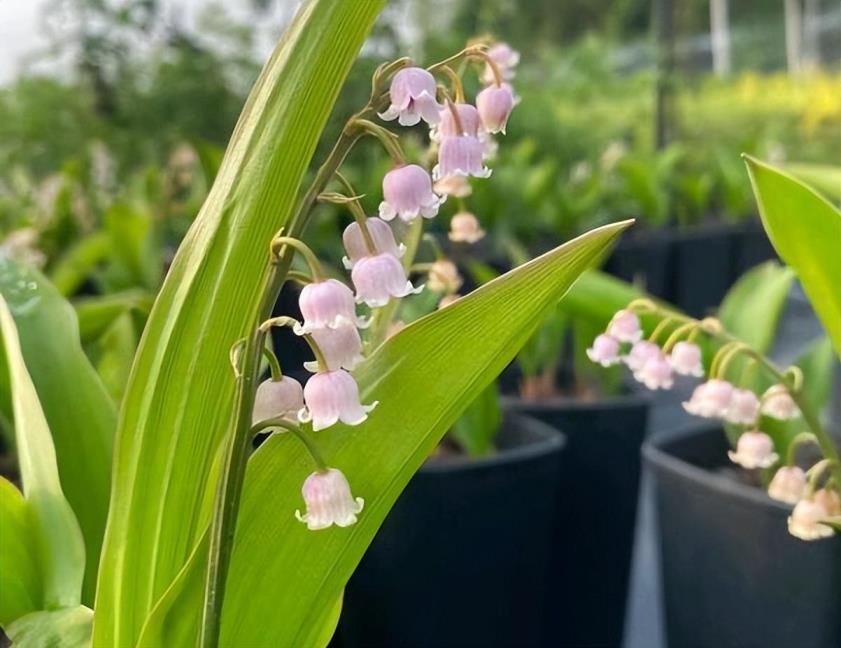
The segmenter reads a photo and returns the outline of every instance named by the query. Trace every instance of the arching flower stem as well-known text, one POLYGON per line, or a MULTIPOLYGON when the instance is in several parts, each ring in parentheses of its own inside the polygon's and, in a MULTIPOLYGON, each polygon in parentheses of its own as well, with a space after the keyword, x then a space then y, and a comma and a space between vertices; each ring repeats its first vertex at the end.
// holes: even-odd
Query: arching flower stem
POLYGON ((252 436, 265 430, 278 427, 290 432, 300 440, 310 455, 319 471, 327 471, 327 465, 320 451, 314 441, 307 436, 306 432, 298 425, 286 418, 273 418, 262 421, 252 426, 251 431, 252 436))

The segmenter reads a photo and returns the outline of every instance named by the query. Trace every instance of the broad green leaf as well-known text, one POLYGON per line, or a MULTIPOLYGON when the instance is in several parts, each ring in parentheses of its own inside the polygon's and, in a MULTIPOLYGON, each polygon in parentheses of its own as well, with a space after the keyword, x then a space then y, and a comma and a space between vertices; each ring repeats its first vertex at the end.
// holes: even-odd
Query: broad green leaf
POLYGON ((560 311, 578 319, 586 319, 596 324, 606 327, 614 313, 622 308, 635 299, 647 296, 643 292, 629 283, 596 270, 589 270, 581 275, 579 279, 572 287, 559 306, 560 311))
POLYGON ((470 402, 500 373, 581 272, 604 252, 629 222, 601 227, 489 283, 450 306, 414 322, 379 348, 356 372, 364 402, 379 401, 379 405, 365 424, 357 427, 340 426, 318 436, 318 443, 330 463, 345 472, 356 494, 367 502, 358 523, 348 528, 310 532, 292 516, 302 506, 300 487, 313 466, 298 442, 289 435, 273 435, 250 460, 223 615, 222 646, 310 646, 315 644, 354 568, 403 488, 470 402))
POLYGON ((116 428, 116 413, 114 405, 80 345, 77 321, 72 307, 42 275, 9 259, 0 259, 0 291, 9 303, 20 337, 21 349, 26 366, 34 384, 52 436, 62 488, 78 520, 85 540, 86 556, 86 574, 82 603, 92 604, 101 545, 105 527, 109 496, 113 436, 116 428))
POLYGON ((762 353, 767 352, 774 340, 779 321, 795 275, 789 268, 783 267, 773 261, 769 261, 746 272, 727 293, 720 307, 718 316, 726 330, 747 343, 762 353))
POLYGON ((285 224, 295 204, 300 185, 340 86, 384 0, 357 2, 312 0, 304 3, 256 83, 238 123, 208 199, 176 255, 144 332, 123 402, 115 456, 115 482, 98 586, 94 645, 127 647, 135 644, 147 616, 185 566, 209 519, 197 504, 216 483, 211 467, 217 448, 229 426, 235 385, 227 356, 233 342, 244 336, 255 320, 272 236, 285 224))
POLYGON ((99 265, 106 259, 111 251, 111 240, 106 232, 97 232, 82 239, 67 251, 58 261, 50 274, 50 280, 56 288, 62 295, 67 296, 74 294, 95 269, 99 265))
POLYGON ((37 538, 32 522, 32 512, 29 504, 15 486, 4 478, 0 477, 0 626, 6 626, 12 621, 28 613, 42 608, 42 585, 36 556, 34 552, 37 538))
POLYGON ((15 648, 90 648, 91 642, 93 611, 83 605, 54 611, 40 611, 29 614, 17 620, 5 629, 15 648))
POLYGON ((86 344, 99 338, 116 319, 127 312, 136 312, 147 315, 151 308, 155 296, 143 290, 131 290, 124 292, 94 297, 87 297, 74 300, 74 304, 79 322, 79 332, 82 343, 86 344))
POLYGON ((810 344, 794 364, 801 369, 803 376, 803 387, 804 395, 815 410, 822 412, 828 403, 833 380, 833 370, 836 362, 832 349, 831 343, 828 337, 821 337, 810 344))
POLYGON ((800 163, 790 163, 785 165, 785 169, 795 177, 813 187, 824 194, 828 198, 837 203, 841 202, 841 166, 800 163))
POLYGON ((95 351, 94 364, 108 392, 117 402, 121 400, 130 372, 140 333, 135 324, 130 312, 125 312, 114 320, 93 346, 95 351))
POLYGON ((496 383, 491 382, 465 410, 462 415, 452 426, 450 434, 470 456, 481 456, 489 454, 494 448, 494 440, 499 430, 502 420, 502 415, 499 391, 496 383))
POLYGON ((43 603, 47 609, 75 606, 79 604, 83 582, 85 554, 83 541, 77 520, 62 491, 52 438, 33 383, 24 362, 14 318, 5 299, 0 296, 0 325, 11 384, 13 416, 15 424, 16 444, 24 495, 32 510, 32 519, 36 532, 36 549, 43 580, 43 603))
POLYGON ((796 272, 817 315, 832 340, 835 351, 841 356, 841 260, 839 253, 841 247, 841 212, 815 191, 786 173, 746 155, 746 161, 762 219, 768 236, 782 260, 796 272))

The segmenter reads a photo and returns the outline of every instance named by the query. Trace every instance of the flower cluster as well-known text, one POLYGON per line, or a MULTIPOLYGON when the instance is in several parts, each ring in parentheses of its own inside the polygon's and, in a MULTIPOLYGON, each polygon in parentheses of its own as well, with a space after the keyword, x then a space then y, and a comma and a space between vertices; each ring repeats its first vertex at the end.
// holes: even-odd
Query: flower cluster
POLYGON ((720 323, 712 319, 697 321, 658 309, 645 299, 615 313, 603 334, 598 336, 586 353, 592 361, 606 367, 622 363, 628 367, 636 380, 650 389, 671 389, 677 376, 708 377, 697 385, 683 407, 690 414, 705 418, 716 419, 741 429, 736 448, 728 453, 730 461, 748 470, 777 468, 767 488, 771 498, 794 506, 788 525, 791 534, 806 541, 833 535, 833 528, 823 522, 841 515, 841 498, 835 477, 829 478, 823 488, 817 489, 818 481, 828 469, 839 468, 837 456, 825 459, 806 471, 793 463, 797 445, 803 442, 818 443, 834 455, 832 443, 820 444, 817 435, 825 435, 819 428, 799 434, 789 444, 785 463, 779 467, 781 456, 776 452, 773 438, 762 430, 764 420, 771 419, 786 421, 800 420, 802 413, 793 395, 799 390, 796 380, 800 374, 796 367, 791 371, 794 381, 745 345, 724 335, 720 323), (760 363, 777 381, 759 395, 750 388, 738 385, 726 379, 728 364, 740 354, 745 355, 749 363, 760 363), (707 373, 704 368, 702 349, 695 341, 698 334, 723 337, 724 343, 717 352, 707 373), (638 310, 660 316, 660 322, 649 338, 645 340, 638 310), (656 343, 658 335, 672 330, 662 347, 656 343))
MULTIPOLYGON (((289 326, 310 345, 316 360, 303 365, 312 375, 304 385, 282 373, 277 359, 267 350, 273 374, 256 389, 252 415, 254 430, 275 429, 291 431, 305 444, 319 468, 305 480, 302 491, 307 511, 295 515, 312 530, 354 524, 365 503, 353 494, 344 473, 326 465, 308 431, 320 432, 340 423, 354 427, 363 423, 378 403, 363 404, 353 372, 363 359, 363 335, 371 347, 382 341, 375 333, 362 334, 363 329, 390 331, 397 322, 382 322, 393 312, 383 308, 392 301, 422 291, 410 281, 411 272, 427 270, 429 290, 443 295, 440 307, 455 300, 462 280, 454 263, 440 255, 433 263, 413 265, 423 220, 435 218, 448 195, 460 201, 471 192, 467 178, 491 175, 485 164, 493 149, 492 134, 503 133, 515 101, 509 81, 518 56, 508 46, 500 45, 488 50, 475 45, 431 68, 407 67, 402 60, 382 67, 375 75, 371 109, 379 100, 376 88, 383 75, 390 80, 387 109, 377 114, 385 121, 397 120, 401 126, 414 126, 423 121, 430 127, 430 143, 438 159, 431 173, 419 164, 407 163, 395 134, 363 117, 355 116, 344 133, 359 130, 380 140, 395 163, 382 179, 382 199, 376 217, 368 217, 350 183, 338 172, 339 158, 332 176, 341 182, 347 194, 323 191, 327 186, 319 187, 318 201, 346 205, 355 219, 343 230, 344 268, 349 271, 352 288, 338 278, 327 278, 315 254, 299 239, 278 235, 271 245, 276 266, 287 253, 300 253, 310 267, 310 276, 294 273, 304 285, 299 295, 300 323, 288 317, 274 317, 259 327, 264 335, 272 326, 289 326), (460 78, 447 64, 460 58, 477 59, 485 65, 481 77, 486 84, 473 104, 465 102, 460 78), (435 77, 437 72, 452 83, 454 99, 435 77), (371 318, 360 317, 356 310, 361 305, 371 310, 371 318), (409 246, 399 242, 395 233, 414 238, 409 246)), ((449 238, 456 243, 474 243, 485 235, 476 217, 463 209, 451 219, 449 238)))

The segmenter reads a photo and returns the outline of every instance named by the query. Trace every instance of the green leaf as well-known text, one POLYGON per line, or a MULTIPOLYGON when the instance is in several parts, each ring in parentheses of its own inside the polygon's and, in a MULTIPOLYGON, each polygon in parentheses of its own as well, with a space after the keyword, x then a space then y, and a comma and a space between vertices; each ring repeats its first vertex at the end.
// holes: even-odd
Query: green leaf
POLYGON ((84 537, 86 552, 85 584, 82 603, 92 604, 101 545, 105 528, 109 494, 113 436, 116 428, 116 410, 102 383, 81 348, 77 322, 73 308, 42 275, 9 259, 0 259, 0 291, 10 305, 20 337, 21 351, 52 435, 63 490, 78 520, 84 537))
POLYGON ((12 621, 28 613, 41 609, 43 595, 40 575, 36 557, 33 551, 37 538, 32 522, 32 514, 31 507, 14 485, 4 478, 0 477, 0 626, 5 626, 12 621))
POLYGON ((768 236, 782 260, 795 271, 818 317, 832 340, 836 353, 841 356, 841 261, 838 254, 841 243, 841 212, 815 191, 786 173, 745 155, 745 157, 759 209, 768 236))
POLYGON ((645 293, 631 284, 596 270, 590 270, 583 273, 579 279, 573 286, 559 306, 559 310, 577 319, 586 319, 604 330, 614 314, 636 298, 646 297, 645 293))
POLYGON ((803 389, 805 397, 814 409, 819 412, 824 410, 829 400, 830 392, 833 380, 833 371, 835 363, 831 342, 828 337, 824 336, 811 343, 794 364, 800 368, 803 374, 803 389))
POLYGON ((136 312, 147 317, 155 297, 144 290, 130 290, 122 292, 94 297, 87 297, 74 300, 74 304, 79 322, 79 332, 82 343, 86 344, 92 342, 101 336, 112 324, 119 317, 127 312, 136 312))
POLYGON ((496 382, 492 382, 471 402, 462 415, 453 425, 450 434, 470 456, 481 456, 489 454, 494 449, 494 440, 499 430, 502 420, 502 415, 499 392, 496 382))
POLYGON ((25 365, 14 319, 5 299, 0 296, 0 324, 10 379, 17 451, 25 497, 32 509, 32 518, 37 534, 36 548, 43 577, 43 604, 49 609, 78 605, 81 597, 85 555, 83 540, 76 518, 62 491, 52 438, 33 383, 25 365))
POLYGON ((222 646, 314 646, 341 591, 400 492, 464 409, 504 368, 581 272, 604 252, 629 222, 601 227, 487 284, 449 306, 411 324, 377 350, 356 372, 364 402, 379 401, 378 407, 363 426, 334 428, 318 437, 319 446, 330 463, 345 472, 356 494, 367 501, 358 523, 348 528, 311 532, 293 518, 293 512, 302 506, 299 487, 313 469, 310 459, 291 435, 274 435, 254 455, 249 464, 230 573, 222 625, 222 646))
POLYGON ((110 238, 106 232, 96 232, 82 239, 67 251, 58 261, 50 274, 50 278, 53 284, 62 295, 69 296, 75 293, 98 265, 106 260, 111 250, 111 243, 110 238))
POLYGON ((15 648, 89 648, 91 644, 93 613, 88 607, 78 606, 55 611, 40 611, 29 614, 17 620, 5 629, 15 648))
POLYGON ((210 195, 176 255, 145 329, 125 395, 118 432, 113 496, 100 573, 94 645, 127 647, 135 644, 147 616, 181 571, 207 525, 208 514, 196 504, 216 485, 211 467, 220 441, 228 429, 235 387, 227 355, 233 342, 244 336, 256 317, 261 281, 266 273, 269 241, 292 213, 303 177, 341 84, 384 1, 348 2, 313 0, 304 3, 257 81, 234 132, 210 195))
POLYGON ((820 191, 828 198, 837 202, 841 202, 841 167, 828 165, 799 163, 790 163, 785 165, 785 170, 798 179, 820 191))
POLYGON ((761 353, 767 352, 774 340, 778 324, 795 275, 793 271, 773 261, 768 261, 748 271, 731 287, 721 304, 718 316, 726 330, 750 345, 761 353))

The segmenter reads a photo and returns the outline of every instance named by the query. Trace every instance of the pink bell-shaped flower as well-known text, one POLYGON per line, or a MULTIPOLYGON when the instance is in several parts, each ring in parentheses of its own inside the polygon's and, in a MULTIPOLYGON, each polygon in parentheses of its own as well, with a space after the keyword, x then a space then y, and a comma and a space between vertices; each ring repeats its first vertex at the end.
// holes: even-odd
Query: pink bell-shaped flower
POLYGON ((668 360, 662 352, 659 353, 645 362, 640 369, 633 373, 634 377, 637 381, 643 383, 649 390, 665 389, 669 389, 673 386, 674 380, 672 367, 668 360))
POLYGON ((619 341, 612 337, 606 334, 600 334, 595 338, 591 347, 586 350, 586 354, 591 361, 605 367, 611 366, 619 363, 621 359, 619 355, 620 345, 619 341))
MULTIPOLYGON (((659 357, 662 353, 660 347, 649 341, 641 340, 634 343, 629 353, 623 359, 630 370, 634 373, 639 371, 650 361, 659 357)), ((609 331, 616 330, 616 327, 608 327, 608 335, 618 341, 622 341, 609 331)))
POLYGON ((405 270, 399 260, 392 255, 386 254, 363 257, 354 265, 351 275, 352 280, 356 289, 356 301, 367 305, 372 308, 384 306, 392 297, 401 298, 413 293, 421 292, 423 286, 415 288, 408 279, 405 270))
MULTIPOLYGON (((357 327, 350 325, 333 328, 322 328, 313 330, 311 334, 323 355, 328 371, 336 371, 340 369, 351 371, 363 360, 362 353, 362 343, 357 327)), ((306 370, 316 373, 319 369, 317 361, 303 363, 306 370)))
POLYGON ((439 124, 433 130, 430 135, 433 141, 439 142, 445 137, 467 135, 478 137, 482 129, 482 120, 478 109, 471 104, 459 103, 441 109, 439 124), (457 113, 461 124, 461 132, 460 132, 453 113, 453 109, 457 113))
POLYGON ((478 220, 472 213, 463 211, 455 214, 450 221, 450 229, 447 237, 454 242, 467 243, 471 244, 477 242, 483 238, 486 232, 482 229, 478 220))
POLYGON ((318 530, 327 528, 333 525, 340 527, 347 527, 357 522, 357 515, 363 510, 364 500, 359 497, 354 498, 347 480, 343 473, 336 469, 331 468, 313 473, 303 482, 302 493, 306 506, 306 512, 302 515, 299 510, 294 513, 298 520, 306 524, 309 530, 318 530))
POLYGON ((379 207, 379 216, 388 222, 398 216, 406 222, 410 222, 420 215, 426 218, 433 218, 438 212, 439 206, 444 200, 433 192, 431 179, 427 171, 418 165, 410 164, 393 169, 384 175, 383 182, 383 192, 384 198, 379 207))
POLYGON ((817 498, 800 500, 794 508, 791 515, 788 519, 788 529, 790 534, 802 540, 811 541, 830 537, 834 535, 834 529, 821 522, 832 516, 825 507, 817 498))
POLYGON ((724 419, 729 422, 735 424, 750 425, 756 422, 759 415, 760 406, 759 399, 752 391, 744 389, 734 389, 729 406, 724 415, 724 419))
POLYGON ((433 178, 437 179, 452 175, 480 177, 485 178, 491 176, 491 170, 483 164, 485 148, 479 138, 469 135, 449 136, 443 137, 439 148, 438 164, 433 168, 433 178))
POLYGON ((734 390, 731 384, 722 380, 712 379, 697 386, 694 390, 689 400, 683 402, 683 407, 688 413, 705 418, 719 418, 724 417, 730 405, 734 390))
POLYGON ((639 317, 632 310, 623 309, 614 314, 607 328, 607 333, 621 342, 626 342, 635 343, 642 339, 642 332, 639 317))
POLYGON ((830 517, 834 517, 841 516, 841 495, 837 490, 830 488, 823 488, 816 491, 813 496, 813 500, 823 506, 830 517))
POLYGON ((278 381, 270 379, 263 381, 256 390, 252 416, 253 423, 275 418, 289 417, 294 419, 297 413, 304 405, 302 386, 298 381, 288 376, 284 376, 278 381))
MULTIPOLYGON (((379 218, 366 218, 366 225, 374 244, 377 253, 390 254, 398 258, 402 257, 405 251, 405 246, 397 243, 390 226, 384 221, 379 218)), ((352 269, 353 265, 363 257, 371 255, 358 222, 353 222, 345 228, 342 238, 347 255, 343 259, 344 268, 352 269)))
POLYGON ((354 299, 352 291, 343 283, 334 279, 329 279, 306 285, 302 290, 299 297, 299 306, 305 322, 301 325, 296 325, 294 329, 297 335, 309 333, 318 328, 334 328, 347 325, 362 326, 363 322, 356 316, 354 299))
MULTIPOLYGON (((488 56, 494 61, 504 80, 510 80, 514 78, 515 74, 514 68, 519 64, 520 58, 520 54, 506 43, 500 42, 490 47, 487 52, 488 56)), ((490 65, 486 64, 482 77, 483 82, 488 83, 492 83, 496 80, 490 65)))
POLYGON ((440 259, 432 263, 428 274, 427 287, 434 292, 445 293, 454 293, 460 288, 463 282, 462 278, 455 264, 451 261, 447 259, 440 259))
POLYGON ((793 400, 787 389, 781 384, 776 384, 767 389, 762 398, 761 411, 764 415, 781 420, 788 420, 796 418, 800 415, 799 409, 793 400))
POLYGON ((452 175, 441 178, 434 183, 433 188, 436 193, 445 196, 453 196, 459 198, 467 197, 472 194, 472 189, 467 178, 463 176, 458 176, 452 175))
POLYGON ((416 124, 422 119, 431 125, 438 123, 440 116, 441 105, 437 102, 436 97, 437 88, 435 78, 425 69, 417 67, 410 67, 398 71, 392 79, 390 90, 390 105, 387 110, 379 115, 384 121, 391 121, 397 118, 400 125, 407 126, 412 126, 416 124))
POLYGON ((312 421, 314 431, 325 429, 340 421, 348 425, 358 425, 367 419, 368 412, 374 409, 377 403, 367 406, 361 404, 357 383, 347 370, 335 370, 317 373, 308 380, 303 388, 306 407, 299 411, 298 416, 299 420, 304 423, 312 421))
POLYGON ((698 377, 703 376, 704 372, 701 350, 696 344, 689 342, 682 341, 675 344, 669 357, 669 360, 675 372, 681 375, 698 377))
POLYGON ((491 85, 479 92, 476 98, 476 104, 483 128, 490 133, 505 133, 506 125, 515 104, 515 99, 510 85, 506 83, 499 86, 491 85))
POLYGON ((743 432, 738 439, 736 451, 728 451, 728 457, 735 463, 747 469, 766 468, 774 464, 780 458, 774 451, 774 444, 769 435, 757 430, 743 432))
POLYGON ((799 466, 783 466, 777 470, 768 487, 768 495, 773 499, 794 505, 803 498, 806 489, 807 479, 805 472, 799 466))

